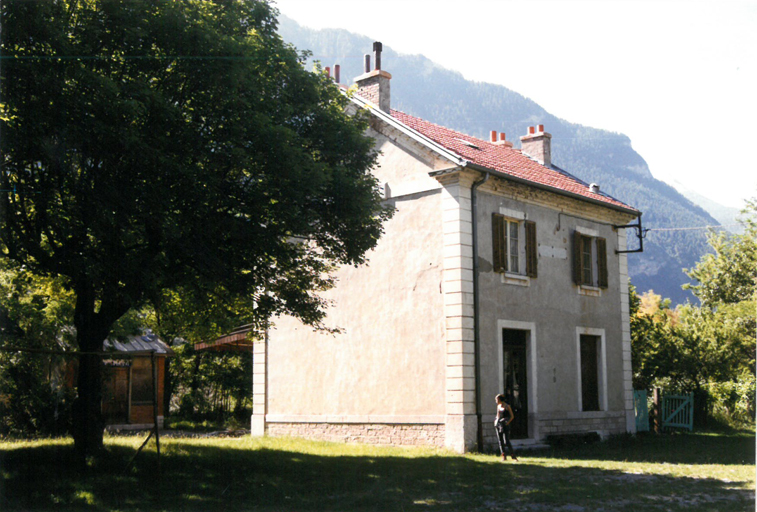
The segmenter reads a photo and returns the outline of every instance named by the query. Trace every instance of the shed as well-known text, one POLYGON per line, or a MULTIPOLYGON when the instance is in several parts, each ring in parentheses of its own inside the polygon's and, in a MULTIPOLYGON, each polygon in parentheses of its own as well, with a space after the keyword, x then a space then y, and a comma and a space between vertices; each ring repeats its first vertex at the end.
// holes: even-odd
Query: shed
POLYGON ((162 428, 164 416, 164 392, 168 357, 174 356, 174 352, 153 333, 143 335, 130 336, 123 340, 106 340, 103 345, 104 350, 130 356, 126 358, 116 357, 104 360, 102 413, 108 427, 112 429, 126 429, 149 428, 153 425, 154 402, 153 385, 153 375, 151 357, 154 352, 156 357, 157 375, 157 393, 158 423, 162 428))

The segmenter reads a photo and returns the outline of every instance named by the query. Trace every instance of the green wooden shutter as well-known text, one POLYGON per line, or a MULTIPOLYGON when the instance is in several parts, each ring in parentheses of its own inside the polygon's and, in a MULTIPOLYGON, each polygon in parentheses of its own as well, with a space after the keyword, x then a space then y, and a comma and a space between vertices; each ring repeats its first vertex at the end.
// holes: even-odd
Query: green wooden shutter
POLYGON ((537 277, 538 254, 537 253, 536 228, 536 223, 532 221, 525 221, 525 233, 526 255, 526 274, 530 277, 537 277))
POLYGON ((578 285, 583 284, 582 277, 583 274, 582 269, 582 240, 583 238, 580 232, 574 230, 572 240, 573 238, 573 282, 578 285))
POLYGON ((493 267, 495 272, 504 272, 506 268, 507 250, 505 236, 505 217, 496 213, 492 213, 492 227, 493 267))
POLYGON ((608 288, 608 274, 607 257, 606 238, 596 238, 597 255, 598 279, 598 286, 601 288, 608 288))

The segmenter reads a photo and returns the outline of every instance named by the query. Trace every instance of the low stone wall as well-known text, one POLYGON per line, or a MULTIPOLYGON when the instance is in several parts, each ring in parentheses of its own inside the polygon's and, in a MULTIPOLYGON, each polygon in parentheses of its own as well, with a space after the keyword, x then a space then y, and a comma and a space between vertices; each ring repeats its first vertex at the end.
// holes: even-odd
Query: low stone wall
POLYGON ((267 423, 266 428, 267 435, 274 436, 288 436, 337 442, 400 446, 432 446, 443 447, 445 440, 445 426, 441 424, 372 424, 350 423, 267 423))

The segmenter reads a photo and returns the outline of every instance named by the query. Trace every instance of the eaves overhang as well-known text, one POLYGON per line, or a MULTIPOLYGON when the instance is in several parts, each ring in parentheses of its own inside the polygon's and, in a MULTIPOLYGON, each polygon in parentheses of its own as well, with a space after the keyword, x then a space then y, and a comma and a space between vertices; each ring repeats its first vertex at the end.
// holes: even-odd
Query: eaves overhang
POLYGON ((373 115, 390 126, 399 131, 413 140, 438 154, 458 166, 466 166, 468 162, 467 160, 427 137, 394 118, 388 113, 381 110, 374 104, 364 99, 357 95, 353 95, 349 98, 362 108, 366 109, 373 115))
MULTIPOLYGON (((463 159, 465 163, 460 166, 476 171, 490 174, 498 178, 516 183, 530 186, 538 189, 548 191, 560 195, 611 209, 636 217, 642 216, 642 212, 633 208, 627 208, 617 205, 588 197, 558 188, 517 177, 503 172, 485 167, 463 159)), ((434 177, 458 171, 455 169, 446 169, 438 171, 431 171, 428 175, 434 177)))

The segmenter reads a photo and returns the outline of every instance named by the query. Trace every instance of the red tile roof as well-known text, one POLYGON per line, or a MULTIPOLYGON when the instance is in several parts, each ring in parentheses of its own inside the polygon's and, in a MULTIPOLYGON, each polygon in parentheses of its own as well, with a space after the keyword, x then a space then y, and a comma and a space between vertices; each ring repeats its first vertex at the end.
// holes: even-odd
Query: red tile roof
POLYGON ((432 123, 397 110, 392 109, 391 113, 392 117, 418 133, 428 138, 471 163, 536 184, 545 186, 632 211, 639 211, 605 194, 592 192, 586 184, 566 172, 546 167, 522 153, 520 150, 482 140, 432 123))

